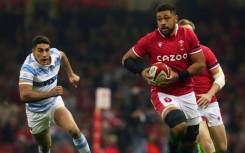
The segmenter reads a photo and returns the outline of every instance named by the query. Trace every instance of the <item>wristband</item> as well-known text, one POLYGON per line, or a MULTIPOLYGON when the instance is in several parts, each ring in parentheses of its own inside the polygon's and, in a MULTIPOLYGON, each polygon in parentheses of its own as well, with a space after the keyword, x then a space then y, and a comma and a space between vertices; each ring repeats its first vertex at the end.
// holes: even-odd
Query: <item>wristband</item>
POLYGON ((124 62, 124 67, 130 71, 131 72, 137 75, 141 76, 141 71, 142 73, 143 69, 135 60, 136 59, 131 58, 127 58, 124 62))
POLYGON ((189 77, 190 75, 189 71, 187 70, 183 70, 185 71, 178 72, 178 75, 179 79, 185 79, 189 77))

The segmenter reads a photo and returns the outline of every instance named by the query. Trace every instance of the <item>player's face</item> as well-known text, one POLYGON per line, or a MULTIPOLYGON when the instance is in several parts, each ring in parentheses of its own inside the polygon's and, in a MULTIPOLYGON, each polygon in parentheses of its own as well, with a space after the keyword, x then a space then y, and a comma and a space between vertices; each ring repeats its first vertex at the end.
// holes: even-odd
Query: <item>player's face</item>
POLYGON ((166 10, 166 11, 157 12, 156 16, 157 20, 158 27, 162 34, 167 37, 172 35, 174 34, 175 24, 177 23, 178 19, 177 15, 171 13, 170 10, 166 10))
POLYGON ((39 64, 44 65, 49 65, 51 63, 50 52, 50 46, 47 44, 39 44, 33 49, 32 50, 34 57, 39 64))

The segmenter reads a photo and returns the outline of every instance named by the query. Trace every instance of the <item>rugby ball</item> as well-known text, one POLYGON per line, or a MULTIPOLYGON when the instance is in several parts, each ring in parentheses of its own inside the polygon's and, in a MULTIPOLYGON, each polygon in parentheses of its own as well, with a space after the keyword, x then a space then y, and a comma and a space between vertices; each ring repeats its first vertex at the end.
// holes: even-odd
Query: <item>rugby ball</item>
POLYGON ((157 85, 164 81, 165 79, 166 78, 170 76, 171 69, 164 63, 162 62, 156 62, 158 63, 154 63, 150 68, 149 73, 153 78, 153 79, 156 83, 157 85))

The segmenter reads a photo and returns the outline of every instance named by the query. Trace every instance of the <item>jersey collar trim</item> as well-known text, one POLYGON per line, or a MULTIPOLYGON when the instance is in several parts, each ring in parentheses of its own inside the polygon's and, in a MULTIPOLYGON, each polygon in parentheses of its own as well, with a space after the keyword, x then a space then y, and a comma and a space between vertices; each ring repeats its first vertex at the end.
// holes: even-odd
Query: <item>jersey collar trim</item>
MULTIPOLYGON (((179 27, 179 25, 177 24, 175 24, 175 35, 176 37, 179 27)), ((159 28, 157 29, 161 36, 165 38, 165 36, 161 33, 159 28)))
POLYGON ((40 67, 46 69, 48 69, 48 67, 53 66, 55 66, 55 61, 51 55, 51 64, 47 65, 42 65, 38 63, 34 57, 33 53, 31 53, 31 57, 34 62, 40 67))

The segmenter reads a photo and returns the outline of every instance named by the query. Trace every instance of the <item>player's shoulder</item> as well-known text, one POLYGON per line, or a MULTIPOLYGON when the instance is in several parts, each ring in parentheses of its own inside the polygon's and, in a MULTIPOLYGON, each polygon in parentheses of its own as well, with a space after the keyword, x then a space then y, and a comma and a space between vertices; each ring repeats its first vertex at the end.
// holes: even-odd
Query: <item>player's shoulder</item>
POLYGON ((50 48, 50 53, 53 54, 51 53, 56 53, 61 52, 56 48, 50 48))
POLYGON ((153 31, 149 33, 145 36, 149 43, 151 43, 159 40, 160 39, 164 38, 163 37, 161 34, 161 33, 158 28, 153 31))
POLYGON ((60 50, 59 50, 56 48, 51 48, 50 51, 50 55, 53 56, 61 56, 61 54, 60 50))
POLYGON ((211 52, 211 49, 209 47, 202 44, 200 44, 202 49, 205 50, 210 50, 211 52))
POLYGON ((209 59, 216 59, 216 57, 212 50, 208 47, 204 45, 201 45, 202 50, 204 54, 206 60, 209 59))
POLYGON ((158 30, 157 29, 153 31, 148 33, 144 36, 146 39, 151 40, 153 38, 157 37, 158 30))
POLYGON ((211 54, 213 54, 212 50, 207 46, 200 44, 202 45, 200 45, 204 53, 211 54))
POLYGON ((182 26, 177 25, 178 27, 177 28, 177 32, 176 36, 189 41, 190 40, 192 40, 195 34, 194 33, 194 32, 187 28, 185 28, 182 26))
POLYGON ((180 34, 185 33, 189 33, 191 30, 182 26, 178 25, 177 24, 177 29, 178 33, 182 33, 180 34))
POLYGON ((146 45, 150 44, 151 42, 157 38, 156 30, 153 31, 146 34, 142 37, 139 39, 138 43, 146 45))
POLYGON ((178 34, 182 35, 186 35, 188 37, 191 35, 195 35, 195 33, 191 30, 182 26, 179 26, 178 24, 178 34))
POLYGON ((32 53, 28 55, 22 65, 20 71, 24 71, 22 70, 27 71, 33 71, 37 66, 38 68, 38 65, 35 59, 34 58, 32 53))
POLYGON ((35 61, 32 53, 28 55, 27 54, 25 61, 24 60, 24 65, 32 65, 35 61))

